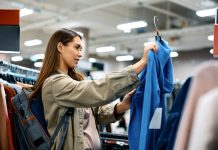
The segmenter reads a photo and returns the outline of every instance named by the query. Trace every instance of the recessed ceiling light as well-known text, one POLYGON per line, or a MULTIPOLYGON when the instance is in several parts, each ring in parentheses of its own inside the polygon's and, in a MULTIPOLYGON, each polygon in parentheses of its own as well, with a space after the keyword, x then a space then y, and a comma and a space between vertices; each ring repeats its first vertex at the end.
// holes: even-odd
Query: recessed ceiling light
POLYGON ((208 40, 210 41, 214 41, 214 35, 210 35, 209 37, 208 35, 208 40))
POLYGON ((40 59, 44 59, 45 55, 43 54, 37 54, 32 56, 31 55, 30 60, 35 62, 36 61, 40 59))
POLYGON ((31 9, 24 8, 20 10, 20 17, 21 17, 33 14, 34 11, 31 9))
POLYGON ((89 62, 96 62, 96 59, 94 58, 89 58, 89 62))
POLYGON ((127 56, 117 56, 116 59, 118 61, 130 61, 134 59, 134 57, 130 55, 125 55, 127 56))
POLYGON ((171 52, 170 55, 170 57, 178 57, 179 56, 178 52, 171 52))
POLYGON ((213 53, 213 49, 210 49, 209 53, 210 52, 212 55, 213 53))
POLYGON ((96 52, 100 52, 98 53, 104 52, 108 52, 115 51, 115 47, 111 46, 105 46, 107 47, 102 47, 96 48, 96 52))
POLYGON ((145 21, 136 21, 138 22, 134 22, 122 24, 117 25, 117 29, 122 30, 127 33, 131 32, 131 28, 132 29, 138 28, 145 27, 148 25, 145 21))
POLYGON ((35 61, 34 66, 40 68, 38 67, 42 67, 43 63, 44 62, 36 62, 35 61))
POLYGON ((41 45, 42 43, 42 41, 38 39, 34 39, 34 40, 25 41, 24 44, 26 46, 32 46, 41 45))
POLYGON ((11 61, 17 62, 18 61, 22 61, 23 59, 23 57, 21 56, 13 56, 12 58, 11 56, 11 61))
POLYGON ((196 15, 200 17, 204 17, 211 16, 215 15, 216 11, 216 8, 212 8, 212 9, 201 10, 196 12, 196 15))

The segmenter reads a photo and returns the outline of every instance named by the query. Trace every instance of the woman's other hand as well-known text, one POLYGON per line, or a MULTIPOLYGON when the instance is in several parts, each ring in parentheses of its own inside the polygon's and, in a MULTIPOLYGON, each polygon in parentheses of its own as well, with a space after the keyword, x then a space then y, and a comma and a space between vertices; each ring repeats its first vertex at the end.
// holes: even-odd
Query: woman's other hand
POLYGON ((116 112, 118 115, 123 113, 129 109, 130 107, 131 102, 131 98, 135 92, 136 90, 135 89, 133 90, 124 96, 123 100, 121 101, 123 102, 119 102, 116 106, 116 112))

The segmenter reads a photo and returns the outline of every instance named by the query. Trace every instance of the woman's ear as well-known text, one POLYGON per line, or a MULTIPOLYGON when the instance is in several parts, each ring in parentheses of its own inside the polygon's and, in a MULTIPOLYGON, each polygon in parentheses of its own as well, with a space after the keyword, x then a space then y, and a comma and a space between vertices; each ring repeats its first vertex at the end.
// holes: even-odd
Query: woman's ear
POLYGON ((60 41, 57 45, 57 49, 61 54, 62 48, 62 43, 60 41))

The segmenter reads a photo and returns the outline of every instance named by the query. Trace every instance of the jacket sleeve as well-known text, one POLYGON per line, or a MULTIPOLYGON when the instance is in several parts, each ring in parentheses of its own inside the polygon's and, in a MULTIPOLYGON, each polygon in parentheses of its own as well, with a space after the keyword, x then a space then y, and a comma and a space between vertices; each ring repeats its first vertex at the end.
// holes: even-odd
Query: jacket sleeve
POLYGON ((115 115, 114 111, 117 104, 117 103, 113 104, 109 104, 102 106, 94 108, 95 117, 97 122, 97 124, 106 124, 113 123, 120 119, 123 115, 125 113, 123 113, 119 115, 115 115))
POLYGON ((44 83, 44 87, 51 82, 51 89, 54 100, 62 106, 67 107, 94 107, 107 104, 108 103, 120 97, 136 87, 137 86, 139 82, 138 78, 136 74, 132 68, 132 66, 130 66, 119 72, 114 72, 106 75, 106 77, 100 80, 88 80, 78 81, 74 80, 68 76, 63 74, 55 75, 49 79, 44 83))

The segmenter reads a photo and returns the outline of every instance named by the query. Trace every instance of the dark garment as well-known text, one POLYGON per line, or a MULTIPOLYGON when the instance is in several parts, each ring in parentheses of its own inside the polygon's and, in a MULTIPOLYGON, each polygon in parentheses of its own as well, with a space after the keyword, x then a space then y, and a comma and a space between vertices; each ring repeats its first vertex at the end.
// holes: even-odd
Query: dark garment
POLYGON ((175 101, 170 112, 165 126, 161 133, 160 137, 156 146, 156 149, 159 150, 173 150, 173 148, 175 141, 178 128, 181 116, 183 110, 184 104, 186 100, 187 95, 192 78, 190 76, 183 85, 177 95, 175 99, 175 101))

